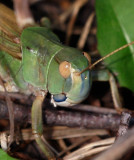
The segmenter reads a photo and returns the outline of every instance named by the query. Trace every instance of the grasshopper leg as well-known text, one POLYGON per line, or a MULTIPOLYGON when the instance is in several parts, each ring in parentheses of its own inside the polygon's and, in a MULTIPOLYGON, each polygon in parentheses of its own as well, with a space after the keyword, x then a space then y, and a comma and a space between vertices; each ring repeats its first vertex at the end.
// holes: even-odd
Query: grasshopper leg
POLYGON ((116 82, 114 77, 111 73, 104 69, 103 70, 95 71, 92 72, 92 79, 96 81, 109 81, 110 85, 111 92, 114 105, 115 109, 119 112, 123 111, 122 110, 122 104, 121 97, 120 97, 116 82))
POLYGON ((109 80, 111 91, 114 104, 116 110, 118 111, 122 110, 122 104, 121 97, 120 97, 116 82, 114 77, 110 72, 109 75, 109 80))
POLYGON ((45 98, 45 96, 41 95, 37 95, 35 99, 32 106, 32 128, 35 140, 36 140, 36 142, 45 155, 49 160, 55 159, 54 156, 54 155, 50 149, 48 147, 43 140, 42 135, 43 137, 42 133, 43 135, 43 129, 42 114, 42 105, 43 101, 45 98))

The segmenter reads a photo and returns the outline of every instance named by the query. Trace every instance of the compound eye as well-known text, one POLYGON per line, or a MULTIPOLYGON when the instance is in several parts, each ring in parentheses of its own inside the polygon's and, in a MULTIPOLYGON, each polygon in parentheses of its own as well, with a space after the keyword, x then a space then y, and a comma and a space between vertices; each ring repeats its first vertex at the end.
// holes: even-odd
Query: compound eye
POLYGON ((59 67, 59 71, 62 77, 64 78, 68 78, 69 77, 71 73, 70 68, 71 64, 69 62, 65 61, 64 61, 60 63, 59 67))

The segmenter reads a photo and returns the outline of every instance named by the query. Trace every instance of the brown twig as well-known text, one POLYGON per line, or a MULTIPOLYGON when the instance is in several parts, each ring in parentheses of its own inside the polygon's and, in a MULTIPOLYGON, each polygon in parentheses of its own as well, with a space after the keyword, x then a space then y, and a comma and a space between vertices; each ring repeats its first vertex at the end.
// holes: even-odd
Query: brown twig
MULTIPOLYGON (((68 110, 62 108, 58 110, 56 109, 47 109, 44 111, 43 112, 43 116, 44 124, 51 125, 55 125, 73 127, 78 127, 100 129, 109 129, 114 130, 118 129, 118 128, 120 121, 120 115, 118 114, 114 114, 110 113, 106 114, 93 112, 82 111, 74 110, 68 110)), ((16 122, 19 122, 20 126, 21 125, 28 123, 31 123, 31 107, 19 105, 14 104, 14 117, 16 122)), ((9 116, 7 111, 7 107, 5 103, 6 102, 1 101, 0 104, 0 119, 9 119, 9 116)), ((101 108, 98 109, 101 110, 101 108)))
POLYGON ((125 135, 127 132, 129 128, 130 121, 131 117, 132 116, 130 112, 124 111, 123 113, 122 111, 120 124, 117 134, 117 138, 118 138, 125 135))
POLYGON ((46 110, 45 113, 44 120, 46 124, 53 125, 58 125, 62 126, 64 125, 70 127, 79 127, 96 129, 103 129, 101 128, 110 129, 117 129, 119 125, 120 120, 120 116, 118 115, 106 114, 108 115, 103 114, 99 114, 83 112, 73 111, 63 111, 65 110, 56 111, 46 110))

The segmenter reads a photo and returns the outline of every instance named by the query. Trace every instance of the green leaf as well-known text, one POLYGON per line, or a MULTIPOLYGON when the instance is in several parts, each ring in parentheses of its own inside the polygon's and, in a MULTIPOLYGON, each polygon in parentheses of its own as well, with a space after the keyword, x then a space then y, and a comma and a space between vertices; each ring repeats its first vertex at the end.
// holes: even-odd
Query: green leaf
MULTIPOLYGON (((98 50, 100 51, 100 52, 102 56, 103 56, 128 43, 132 41, 134 41, 134 1, 130 0, 96 0, 96 6, 97 26, 98 50)), ((134 70, 133 72, 134 64, 134 45, 133 45, 129 47, 116 53, 112 56, 106 59, 105 62, 108 68, 116 75, 119 82, 121 86, 126 87, 133 91, 134 91, 134 70)))
POLYGON ((10 157, 6 152, 1 149, 0 150, 0 160, 17 160, 17 159, 10 157))

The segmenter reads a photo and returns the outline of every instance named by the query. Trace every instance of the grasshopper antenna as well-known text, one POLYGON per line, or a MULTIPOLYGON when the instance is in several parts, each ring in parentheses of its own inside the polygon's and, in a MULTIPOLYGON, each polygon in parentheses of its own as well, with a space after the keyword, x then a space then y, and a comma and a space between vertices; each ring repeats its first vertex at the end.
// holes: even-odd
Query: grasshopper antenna
POLYGON ((111 56, 117 52, 133 44, 134 44, 134 41, 131 42, 117 49, 112 52, 111 52, 97 61, 89 66, 89 67, 86 68, 80 72, 79 71, 79 75, 83 73, 84 72, 89 69, 90 70, 96 65, 100 62, 107 58, 111 56))

